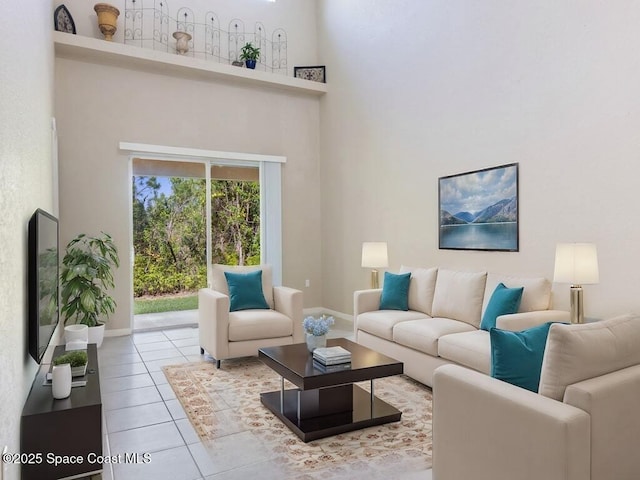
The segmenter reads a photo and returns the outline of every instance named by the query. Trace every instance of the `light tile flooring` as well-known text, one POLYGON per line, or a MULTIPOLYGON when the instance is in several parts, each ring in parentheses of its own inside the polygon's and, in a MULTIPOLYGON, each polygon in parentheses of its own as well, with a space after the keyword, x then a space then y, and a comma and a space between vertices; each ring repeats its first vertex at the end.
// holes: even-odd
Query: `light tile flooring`
MULTIPOLYGON (((104 420, 104 455, 148 453, 151 461, 147 463, 125 463, 105 464, 102 479, 107 480, 151 479, 158 480, 222 480, 258 478, 263 480, 284 478, 281 470, 270 462, 269 453, 250 431, 232 433, 217 440, 214 453, 206 449, 199 439, 161 370, 161 366, 202 360, 199 350, 197 328, 181 328, 135 333, 129 337, 107 337, 99 351, 100 373, 104 420)), ((330 336, 353 336, 348 325, 336 325, 330 336)), ((395 478, 431 480, 431 470, 395 478)), ((205 355, 205 359, 212 360, 210 356, 205 355)))

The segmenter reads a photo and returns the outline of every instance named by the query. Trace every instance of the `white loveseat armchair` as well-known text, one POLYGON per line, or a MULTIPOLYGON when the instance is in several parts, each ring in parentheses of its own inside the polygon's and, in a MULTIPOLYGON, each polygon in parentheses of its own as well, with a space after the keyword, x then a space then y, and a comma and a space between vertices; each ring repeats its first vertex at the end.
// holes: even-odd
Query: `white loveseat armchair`
POLYGON ((640 436, 640 316, 629 315, 613 319, 582 325, 553 324, 550 329, 544 354, 538 394, 457 365, 448 365, 437 368, 433 378, 433 480, 456 480, 470 478, 477 480, 634 480, 640 478, 640 457, 637 450, 637 440, 640 436))
POLYGON ((212 270, 213 288, 204 288, 199 291, 199 342, 202 355, 205 350, 215 359, 219 369, 221 360, 246 356, 257 356, 259 348, 304 342, 304 338, 302 325, 303 315, 303 295, 300 290, 272 285, 272 268, 268 265, 245 267, 213 265, 212 270), (230 312, 230 301, 228 284, 224 272, 249 273, 261 269, 263 294, 269 309, 248 309, 230 312))

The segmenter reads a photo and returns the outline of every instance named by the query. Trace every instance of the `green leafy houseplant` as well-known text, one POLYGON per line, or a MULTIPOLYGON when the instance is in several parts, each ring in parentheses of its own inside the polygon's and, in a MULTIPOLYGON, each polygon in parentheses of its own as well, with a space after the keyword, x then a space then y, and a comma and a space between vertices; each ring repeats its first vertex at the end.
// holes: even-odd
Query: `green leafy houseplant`
POLYGON ((119 266, 119 259, 117 249, 111 237, 103 232, 99 237, 91 237, 81 233, 67 245, 60 276, 61 282, 61 298, 62 306, 61 311, 65 317, 65 322, 80 323, 92 327, 98 325, 101 319, 107 320, 110 315, 115 311, 116 303, 106 290, 115 288, 112 269, 119 266))
POLYGON ((58 365, 66 363, 69 363, 72 368, 77 367, 83 366, 87 364, 88 359, 86 351, 74 351, 61 355, 53 360, 53 365, 58 365))
POLYGON ((240 59, 243 60, 258 60, 260 56, 260 48, 254 47, 252 43, 248 42, 241 48, 241 52, 240 59))

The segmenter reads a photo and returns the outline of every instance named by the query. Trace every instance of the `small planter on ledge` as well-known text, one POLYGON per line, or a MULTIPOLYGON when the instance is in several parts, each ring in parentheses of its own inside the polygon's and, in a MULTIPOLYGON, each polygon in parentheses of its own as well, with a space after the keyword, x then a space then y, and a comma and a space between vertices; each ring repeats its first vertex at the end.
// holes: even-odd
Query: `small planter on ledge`
POLYGON ((260 56, 260 48, 254 47, 250 41, 242 47, 241 52, 240 59, 245 61, 246 67, 250 69, 255 69, 257 61, 260 56))
POLYGON ((176 52, 181 55, 185 55, 189 49, 189 41, 193 38, 189 33, 182 31, 177 31, 173 33, 173 38, 177 39, 176 40, 176 52))
POLYGON ((103 3, 95 4, 94 9, 98 17, 98 26, 106 41, 112 41, 117 28, 117 19, 120 13, 120 11, 115 7, 109 4, 103 3))

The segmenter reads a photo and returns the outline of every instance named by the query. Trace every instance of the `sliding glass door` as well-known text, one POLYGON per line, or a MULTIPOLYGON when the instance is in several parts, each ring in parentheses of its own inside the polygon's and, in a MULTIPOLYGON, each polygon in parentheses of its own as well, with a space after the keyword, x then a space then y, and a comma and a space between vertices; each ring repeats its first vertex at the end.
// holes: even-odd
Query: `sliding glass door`
POLYGON ((184 318, 186 323, 193 323, 194 315, 175 313, 197 309, 197 290, 210 284, 207 265, 218 263, 234 265, 253 265, 261 263, 261 204, 260 169, 258 165, 233 166, 210 161, 197 162, 174 160, 158 160, 133 158, 132 163, 132 190, 134 329, 171 326, 172 319, 184 318))

